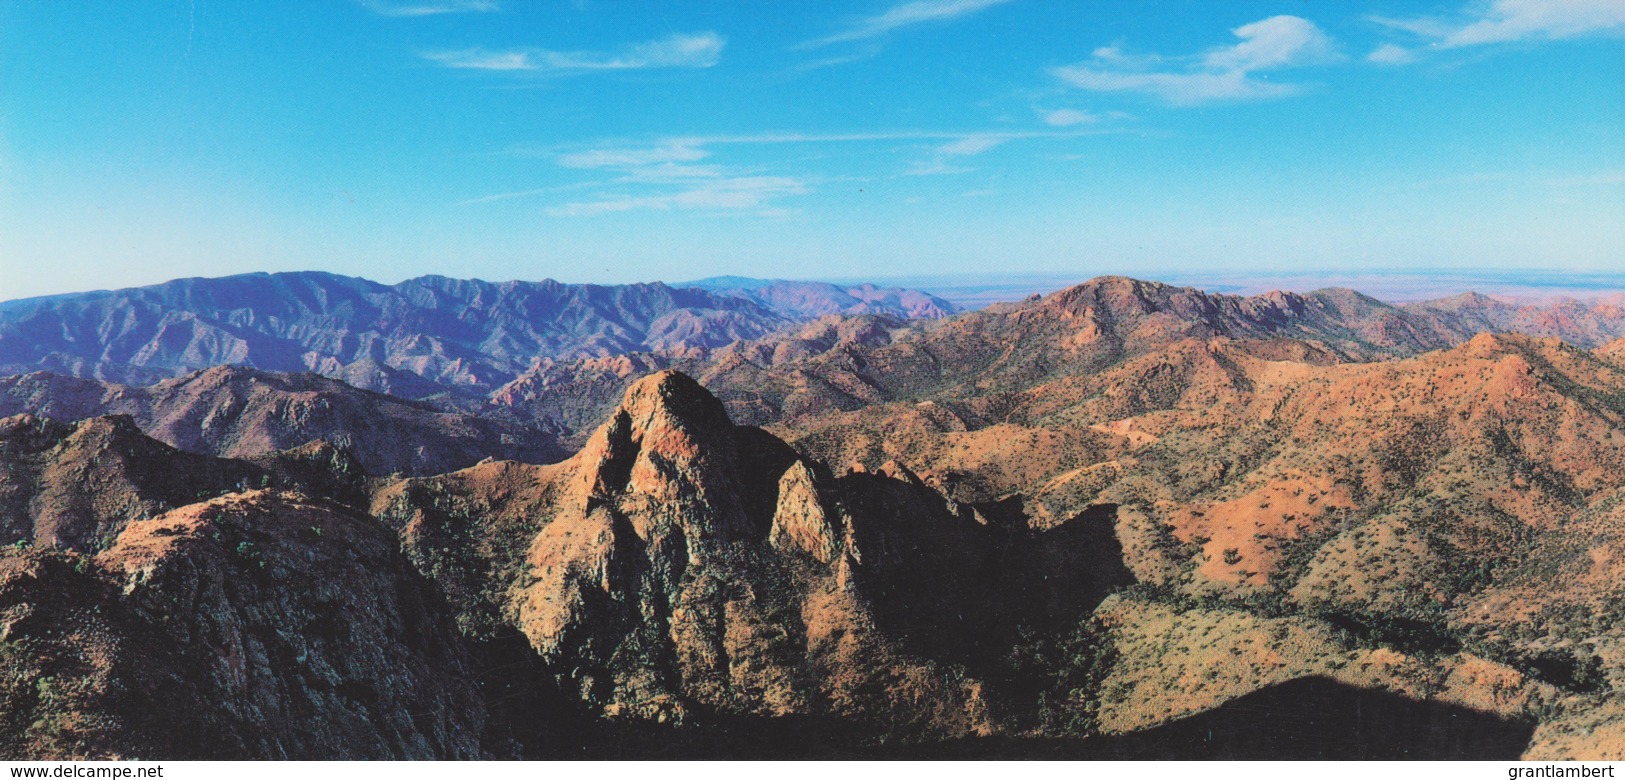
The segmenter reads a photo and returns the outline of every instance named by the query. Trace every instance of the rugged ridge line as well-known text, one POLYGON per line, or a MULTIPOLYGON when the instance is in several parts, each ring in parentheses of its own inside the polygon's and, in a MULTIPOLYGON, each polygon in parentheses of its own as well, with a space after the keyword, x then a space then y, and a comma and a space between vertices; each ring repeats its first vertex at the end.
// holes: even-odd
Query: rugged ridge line
POLYGON ((900 316, 941 316, 953 307, 914 291, 794 284, 767 298, 735 289, 674 288, 658 282, 617 286, 513 281, 497 283, 426 276, 388 285, 316 271, 185 279, 145 287, 0 302, 0 374, 41 371, 141 385, 218 365, 238 364, 280 372, 312 371, 362 387, 417 399, 450 390, 478 395, 513 378, 540 358, 598 357, 635 351, 707 349, 762 336, 788 324, 835 311, 870 310, 900 316))

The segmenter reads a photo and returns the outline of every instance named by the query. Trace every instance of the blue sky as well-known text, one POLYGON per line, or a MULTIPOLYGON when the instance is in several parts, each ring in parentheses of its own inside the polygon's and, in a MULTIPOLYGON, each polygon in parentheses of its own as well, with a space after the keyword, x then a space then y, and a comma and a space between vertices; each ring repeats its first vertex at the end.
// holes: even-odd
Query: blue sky
POLYGON ((1008 272, 1163 274, 1501 268, 1618 271, 1625 264, 1625 0, 1452 0, 1448 2, 1075 2, 1071 0, 875 0, 782 4, 702 2, 651 4, 501 0, 331 0, 267 3, 184 0, 89 4, 0 0, 0 298, 264 270, 320 269, 392 282, 415 274, 615 282, 736 274, 797 278, 1008 272))

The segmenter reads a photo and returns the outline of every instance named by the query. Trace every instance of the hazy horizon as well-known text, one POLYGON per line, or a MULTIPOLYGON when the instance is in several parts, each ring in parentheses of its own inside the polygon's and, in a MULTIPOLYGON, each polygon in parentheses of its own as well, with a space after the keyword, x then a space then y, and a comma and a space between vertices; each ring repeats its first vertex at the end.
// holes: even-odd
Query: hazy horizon
POLYGON ((741 3, 684 4, 636 14, 598 3, 541 5, 493 0, 377 0, 239 7, 192 1, 92 9, 0 0, 0 299, 145 285, 183 277, 315 269, 388 281, 426 274, 615 283, 719 276, 877 280, 975 274, 1058 277, 1117 274, 1156 279, 1456 277, 1501 274, 1605 274, 1625 267, 1625 7, 1616 0, 1380 0, 1328 7, 1286 2, 1203 3, 1187 0, 1082 6, 1025 0, 853 0, 760 13, 741 3))
MULTIPOLYGON (((1573 273, 1517 269, 1498 271, 1440 271, 1420 270, 1368 274, 1334 273, 1225 274, 1180 273, 1150 275, 1057 273, 977 273, 852 277, 744 277, 733 275, 687 279, 647 279, 632 283, 661 283, 674 287, 721 280, 810 282, 849 286, 867 284, 924 291, 966 309, 978 309, 993 303, 1018 301, 1033 295, 1044 295, 1103 276, 1127 276, 1220 294, 1250 296, 1278 290, 1303 293, 1330 288, 1349 288, 1391 304, 1440 299, 1467 293, 1478 293, 1512 303, 1547 303, 1562 299, 1592 301, 1621 299, 1625 303, 1625 273, 1573 273)), ((422 276, 473 279, 492 283, 558 281, 573 284, 615 284, 590 281, 553 280, 549 277, 483 279, 478 277, 438 273, 398 278, 352 277, 389 286, 422 276)), ((110 292, 126 288, 100 288, 19 298, 0 298, 0 306, 45 298, 110 292)), ((303 271, 249 272, 243 275, 282 273, 333 273, 307 270, 303 271)), ((182 277, 140 286, 149 287, 196 277, 182 277)))

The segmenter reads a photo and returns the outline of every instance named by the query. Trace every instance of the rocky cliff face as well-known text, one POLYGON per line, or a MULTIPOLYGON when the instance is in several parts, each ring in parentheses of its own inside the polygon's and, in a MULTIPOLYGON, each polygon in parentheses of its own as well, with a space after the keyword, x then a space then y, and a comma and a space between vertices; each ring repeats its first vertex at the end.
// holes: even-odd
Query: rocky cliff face
POLYGON ((614 718, 693 724, 733 718, 823 717, 863 725, 883 737, 937 738, 991 733, 1016 724, 1015 700, 996 678, 1018 627, 1072 627, 1109 588, 1127 581, 1110 542, 1111 529, 1084 518, 1065 531, 1042 533, 945 498, 902 467, 837 476, 762 431, 733 425, 719 400, 680 372, 662 372, 638 381, 578 455, 553 467, 483 466, 453 475, 389 485, 374 500, 375 512, 403 532, 409 550, 454 541, 470 553, 422 556, 419 564, 465 592, 464 612, 503 616, 524 632, 563 688, 594 709, 614 718), (522 558, 481 572, 446 565, 446 560, 475 560, 498 539, 520 536, 535 528, 522 558), (1040 577, 1068 584, 1051 598, 1032 595, 1040 577))
POLYGON ((102 553, 27 551, 0 562, 0 606, 5 634, 0 701, 5 701, 7 755, 33 758, 177 757, 184 758, 480 758, 485 712, 468 657, 441 598, 401 557, 394 538, 368 518, 291 494, 252 492, 217 499, 128 524, 102 553))
MULTIPOLYGON (((427 495, 449 488, 503 516, 503 503, 520 502, 547 519, 531 540, 506 589, 484 589, 509 602, 504 608, 565 687, 596 710, 615 717, 680 722, 722 715, 769 717, 829 713, 839 688, 892 647, 874 628, 868 605, 854 590, 851 520, 837 514, 832 482, 771 436, 733 426, 717 399, 682 374, 662 372, 632 386, 620 407, 575 458, 534 474, 545 486, 517 496, 504 490, 505 474, 466 472, 459 484, 389 488, 380 499, 384 519, 403 518, 409 546, 436 521, 417 508, 427 495), (822 623, 836 614, 843 623, 837 643, 822 623), (840 669, 819 675, 820 664, 836 664, 840 669), (837 665, 833 655, 856 654, 837 665)), ((962 709, 970 690, 934 681, 927 660, 899 655, 881 666, 893 672, 910 669, 919 694, 948 710, 962 709)), ((841 706, 872 709, 890 696, 877 690, 841 706)), ((935 725, 950 732, 974 728, 962 718, 935 725)))
POLYGON ((127 416, 97 417, 71 425, 24 414, 0 420, 0 525, 4 529, 0 544, 66 549, 95 550, 111 542, 132 519, 147 517, 218 494, 222 491, 259 483, 263 472, 246 463, 225 461, 179 452, 143 435, 127 416))

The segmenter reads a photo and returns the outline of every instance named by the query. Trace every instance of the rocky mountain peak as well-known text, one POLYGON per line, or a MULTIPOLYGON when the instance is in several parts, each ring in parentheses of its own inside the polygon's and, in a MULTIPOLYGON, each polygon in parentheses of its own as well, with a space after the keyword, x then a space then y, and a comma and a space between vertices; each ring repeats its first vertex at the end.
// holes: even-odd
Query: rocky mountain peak
POLYGON ((1171 295, 1182 290, 1162 283, 1145 281, 1121 276, 1101 276, 1057 292, 1042 300, 1042 305, 1076 313, 1087 307, 1114 313, 1150 313, 1159 309, 1171 295))
POLYGON ((721 402, 687 375, 669 369, 640 379, 628 389, 621 405, 578 456, 585 501, 601 500, 616 502, 627 515, 645 519, 650 525, 638 529, 644 538, 674 522, 690 540, 743 531, 745 524, 737 496, 735 431, 721 402))
POLYGON ((766 522, 750 523, 746 510, 747 498, 772 487, 750 484, 742 460, 752 438, 733 426, 719 400, 684 373, 665 371, 638 380, 626 392, 622 403, 577 456, 561 465, 564 483, 552 521, 534 538, 526 558, 529 571, 515 597, 519 626, 546 660, 561 663, 562 684, 610 711, 626 711, 660 719, 684 717, 677 691, 705 690, 717 705, 725 703, 729 672, 716 661, 730 656, 719 633, 727 600, 749 596, 752 567, 742 567, 741 559, 765 553, 766 522), (745 595, 725 595, 744 586, 745 595))
POLYGON ((629 415, 637 427, 650 430, 657 426, 673 426, 697 432, 712 429, 731 429, 732 425, 721 402, 692 378, 677 370, 663 370, 650 375, 634 383, 627 391, 621 409, 629 415))
MULTIPOLYGON (((553 668, 561 687, 608 715, 670 722, 705 711, 782 716, 826 706, 854 713, 872 713, 876 670, 900 663, 909 679, 887 683, 967 714, 951 728, 966 731, 984 727, 977 690, 939 681, 926 660, 908 656, 913 640, 935 645, 965 622, 953 597, 961 586, 984 589, 989 567, 979 556, 998 545, 966 544, 967 557, 947 550, 982 530, 968 509, 945 499, 898 462, 862 479, 837 478, 765 431, 732 425, 719 399, 682 372, 662 371, 629 385, 621 404, 576 457, 540 474, 551 520, 534 537, 508 605, 531 644, 553 668), (870 598, 896 603, 878 612, 870 598)), ((961 641, 938 648, 951 657, 962 652, 961 641)))
POLYGON ((1480 293, 1470 291, 1432 302, 1432 307, 1440 309, 1487 309, 1502 310, 1516 308, 1513 306, 1480 293))

